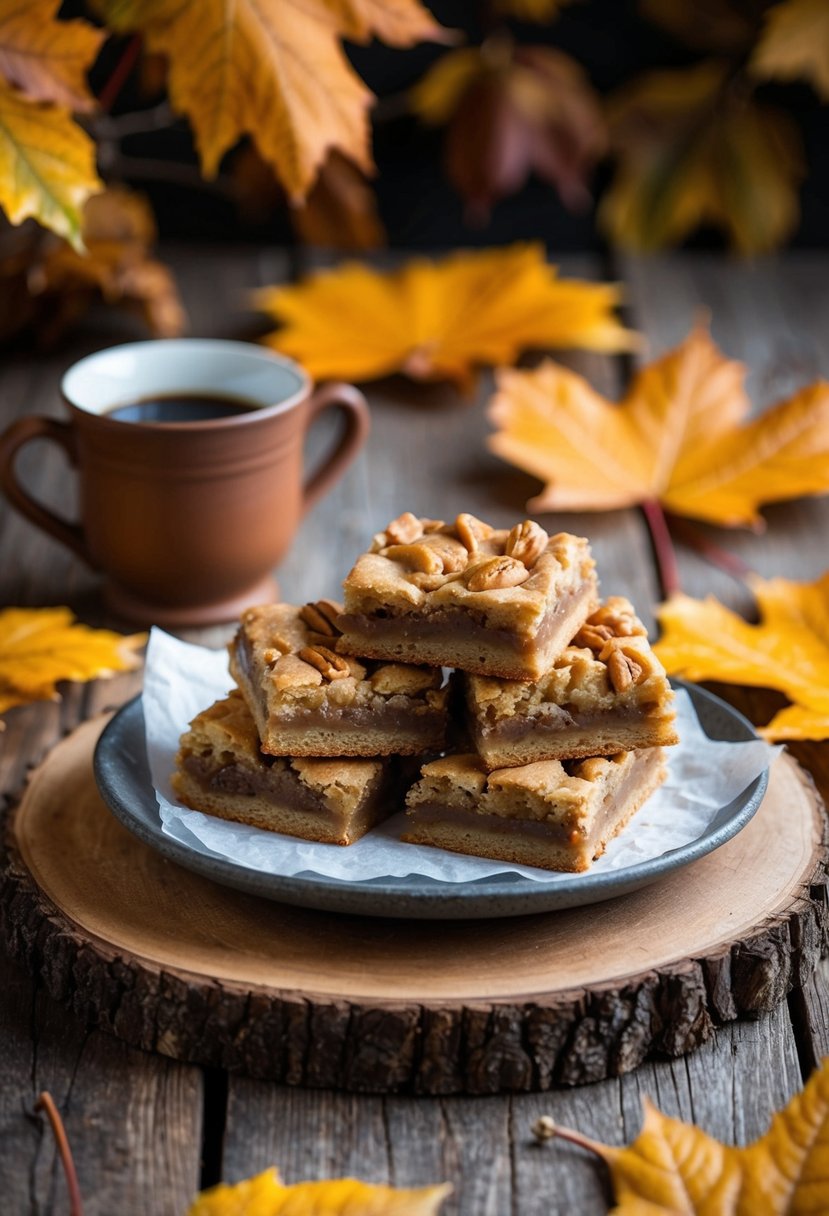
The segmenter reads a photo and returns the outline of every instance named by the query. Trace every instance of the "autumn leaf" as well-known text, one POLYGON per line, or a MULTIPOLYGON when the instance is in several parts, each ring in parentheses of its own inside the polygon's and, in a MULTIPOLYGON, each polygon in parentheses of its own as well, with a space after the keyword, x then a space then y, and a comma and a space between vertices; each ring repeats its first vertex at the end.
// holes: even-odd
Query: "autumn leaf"
POLYGON ((0 203, 11 223, 16 225, 31 217, 69 241, 76 249, 81 250, 81 212, 86 199, 103 187, 95 171, 93 142, 63 107, 31 101, 15 89, 0 80, 0 203))
POLYGON ((616 1204, 608 1216, 733 1216, 783 1216, 788 1213, 817 1214, 829 1210, 829 1180, 826 1169, 826 1155, 829 1148, 829 1061, 825 1060, 808 1081, 802 1093, 794 1096, 784 1110, 776 1114, 766 1135, 744 1148, 723 1145, 696 1126, 666 1116, 645 1099, 643 1128, 635 1141, 625 1148, 607 1146, 545 1120, 536 1125, 536 1134, 544 1140, 556 1136, 573 1142, 602 1158, 610 1170, 616 1204))
POLYGON ((594 165, 607 149, 607 132, 601 104, 584 71, 573 58, 553 48, 515 45, 509 37, 501 35, 488 38, 481 47, 451 51, 436 62, 412 91, 412 107, 426 123, 447 124, 445 155, 448 178, 470 207, 472 218, 486 219, 492 203, 519 190, 532 172, 555 187, 565 204, 575 210, 589 205, 588 177, 594 165))
POLYGON ((615 243, 636 251, 649 251, 680 242, 703 224, 723 229, 736 251, 745 254, 763 253, 776 247, 793 231, 799 216, 798 187, 804 171, 800 132, 791 118, 780 110, 761 105, 729 85, 727 66, 711 59, 689 69, 651 72, 625 86, 610 104, 611 144, 617 160, 616 172, 599 210, 599 222, 615 243))
POLYGON ((53 608, 9 608, 0 610, 0 715, 15 706, 56 697, 56 682, 63 680, 87 681, 137 667, 140 661, 134 652, 146 642, 146 634, 126 636, 101 629, 93 629, 77 622, 68 608, 53 608))
POLYGON ((143 197, 123 187, 111 187, 89 199, 84 208, 82 232, 86 253, 81 255, 64 242, 46 244, 28 270, 27 285, 40 307, 41 330, 38 339, 46 346, 98 296, 111 305, 128 308, 138 314, 154 337, 175 337, 184 330, 186 317, 173 276, 167 266, 148 255, 157 237, 151 208, 143 197))
POLYGON ((341 36, 363 41, 375 33, 400 47, 443 32, 417 0, 242 0, 230 5, 224 0, 99 0, 99 7, 109 27, 118 32, 141 29, 149 50, 169 58, 169 89, 172 106, 190 117, 204 174, 215 177, 222 156, 245 134, 251 135, 262 157, 273 166, 289 196, 298 203, 307 193, 329 149, 338 148, 368 174, 372 170, 367 113, 372 95, 350 66, 340 43, 341 36))
POLYGON ((749 64, 756 76, 786 80, 802 78, 809 81, 824 101, 829 100, 829 7, 824 0, 786 0, 770 7, 765 16, 765 27, 749 64))
POLYGON ((0 0, 0 76, 32 100, 56 103, 75 111, 89 111, 95 103, 86 83, 86 73, 96 57, 105 34, 84 20, 58 21, 55 16, 62 0, 0 0))
POLYGON ((754 575, 748 580, 759 607, 760 624, 751 624, 710 596, 701 601, 681 594, 673 595, 658 611, 663 632, 655 648, 668 672, 694 680, 707 680, 779 690, 794 704, 780 711, 761 732, 771 739, 829 739, 829 571, 816 582, 803 584, 781 579, 766 580, 754 575))
POLYGON ((303 204, 292 211, 291 222, 304 242, 312 246, 351 251, 367 251, 379 248, 386 244, 386 235, 377 207, 377 200, 371 185, 355 165, 334 150, 325 161, 313 186, 303 204))
POLYGON ((397 371, 419 380, 452 380, 463 388, 471 383, 476 365, 513 362, 522 349, 557 346, 614 351, 634 348, 638 338, 615 318, 613 310, 620 300, 617 286, 559 279, 554 268, 546 264, 541 245, 520 244, 500 249, 454 253, 439 261, 416 257, 398 269, 383 273, 356 261, 314 274, 300 285, 271 287, 255 293, 254 303, 284 325, 265 339, 272 347, 299 360, 315 378, 373 379, 397 371))
POLYGON ((299 1183, 288 1187, 282 1183, 276 1170, 272 1169, 235 1185, 220 1185, 200 1194, 189 1210, 187 1216, 294 1216, 386 1216, 435 1216, 452 1187, 447 1184, 411 1190, 404 1190, 372 1185, 352 1179, 299 1183))
POLYGON ((501 370, 489 412, 498 430, 489 439, 490 448, 506 460, 545 481, 544 490, 527 505, 532 510, 613 510, 658 498, 670 512, 725 526, 762 526, 757 510, 761 504, 829 492, 829 383, 817 381, 747 422, 750 404, 744 390, 744 365, 724 357, 703 327, 697 327, 679 347, 638 371, 619 406, 597 393, 583 377, 549 360, 531 371, 501 370))

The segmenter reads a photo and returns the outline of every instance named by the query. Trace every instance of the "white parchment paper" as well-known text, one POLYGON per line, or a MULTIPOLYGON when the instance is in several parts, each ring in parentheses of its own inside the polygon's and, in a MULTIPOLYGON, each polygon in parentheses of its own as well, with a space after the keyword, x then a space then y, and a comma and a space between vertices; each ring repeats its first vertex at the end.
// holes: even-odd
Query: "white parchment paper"
MULTIPOLYGON (((180 735, 198 712, 226 694, 234 684, 228 672, 226 653, 189 645, 153 628, 148 649, 143 699, 149 762, 164 832, 197 851, 227 858, 259 871, 288 876, 307 872, 352 881, 415 874, 450 882, 464 882, 513 871, 533 880, 551 882, 575 876, 553 874, 543 869, 457 855, 432 848, 400 842, 406 816, 397 814, 350 847, 309 842, 212 817, 176 804, 169 780, 180 735)), ((699 838, 722 807, 743 791, 769 764, 778 750, 759 740, 737 743, 711 741, 704 733, 687 692, 677 694, 679 745, 669 750, 669 779, 592 867, 590 873, 617 870, 657 856, 699 838)))

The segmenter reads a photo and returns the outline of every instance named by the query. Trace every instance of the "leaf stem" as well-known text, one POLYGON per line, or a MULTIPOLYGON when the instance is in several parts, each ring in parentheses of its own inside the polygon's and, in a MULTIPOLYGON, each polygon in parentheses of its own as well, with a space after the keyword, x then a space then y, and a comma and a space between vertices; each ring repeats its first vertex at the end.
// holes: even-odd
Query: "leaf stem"
POLYGON ((561 1139, 574 1144, 590 1152, 606 1161, 609 1153, 614 1151, 606 1146, 572 1129, 560 1126, 549 1116, 542 1116, 532 1127, 532 1131, 539 1143, 555 1138, 561 1139))
POLYGON ((36 1112, 44 1112, 49 1122, 57 1145, 65 1176, 70 1199, 70 1216, 83 1216, 83 1204, 70 1145, 61 1116, 50 1094, 46 1090, 39 1095, 34 1108, 36 1112))
POLYGON ((99 104, 102 110, 107 112, 112 108, 135 65, 141 48, 142 37, 138 34, 134 34, 127 43, 109 78, 104 85, 99 96, 99 104))
POLYGON ((665 514, 660 502, 656 499, 646 499, 640 505, 652 542, 662 594, 666 599, 681 590, 681 586, 676 554, 665 514))
POLYGON ((676 532, 687 545, 712 565, 744 585, 746 577, 752 572, 751 567, 736 554, 722 548, 706 536, 689 521, 670 515, 670 526, 672 531, 676 532))

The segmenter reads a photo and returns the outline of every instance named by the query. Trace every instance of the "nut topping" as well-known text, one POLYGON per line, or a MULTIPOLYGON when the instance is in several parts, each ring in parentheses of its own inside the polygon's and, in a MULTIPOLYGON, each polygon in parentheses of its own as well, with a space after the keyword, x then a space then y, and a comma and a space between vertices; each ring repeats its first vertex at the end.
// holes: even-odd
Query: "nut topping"
POLYGON ((402 562, 411 570, 427 574, 440 574, 443 570, 443 562, 441 556, 430 546, 422 544, 399 544, 389 546, 383 550, 383 554, 392 560, 402 562))
POLYGON ((325 600, 306 603, 300 610, 299 617, 311 632, 324 636, 334 638, 341 634, 336 624, 340 611, 339 607, 331 601, 325 600))
POLYGON ((645 673, 641 664, 617 647, 613 647, 607 657, 607 665, 610 682, 616 693, 623 693, 634 684, 639 683, 645 673))
POLYGON ((350 668, 345 659, 324 646, 305 646, 298 653, 298 657, 303 661, 316 669, 326 680, 333 681, 350 675, 350 668))
POLYGON ((529 572, 520 560, 504 555, 489 558, 477 565, 468 578, 466 584, 468 590, 475 592, 510 588, 522 584, 529 576, 529 572))
POLYGON ((448 535, 437 533, 425 538, 422 543, 441 558, 442 566, 442 572, 448 574, 464 570, 468 562, 468 552, 461 542, 448 535))
POLYGON ((612 596, 607 599, 591 617, 588 623, 591 626, 600 626, 608 628, 611 634, 618 637, 633 636, 647 636, 647 631, 642 623, 635 614, 631 605, 624 597, 612 596))
POLYGON ((607 641, 614 637, 613 631, 606 625, 595 625, 587 622, 578 632, 570 643, 574 646, 588 648, 596 652, 602 651, 607 641))
POLYGON ((461 513, 456 518, 454 528, 458 538, 470 554, 476 553, 479 546, 479 541, 487 538, 494 532, 492 527, 468 513, 461 513))
POLYGON ((507 538, 505 546, 505 553, 522 562, 529 571, 546 548, 549 538, 545 530, 532 520, 528 519, 512 528, 507 538))
POLYGON ((386 545, 408 545, 423 535, 423 529, 420 519, 410 512, 404 512, 387 526, 385 531, 386 545))

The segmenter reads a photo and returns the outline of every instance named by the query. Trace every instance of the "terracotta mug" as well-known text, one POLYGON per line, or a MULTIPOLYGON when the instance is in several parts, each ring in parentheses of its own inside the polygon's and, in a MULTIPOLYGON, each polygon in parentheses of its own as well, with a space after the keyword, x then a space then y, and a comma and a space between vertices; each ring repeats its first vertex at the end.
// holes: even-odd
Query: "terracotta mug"
POLYGON ((270 572, 287 550, 301 517, 344 471, 368 437, 369 413, 364 397, 353 386, 332 383, 312 392, 308 375, 299 365, 262 347, 242 342, 186 339, 131 343, 90 355, 68 369, 61 386, 70 421, 23 416, 0 435, 0 485, 13 507, 106 576, 105 597, 110 609, 134 621, 172 625, 202 625, 231 619, 249 604, 271 600, 277 592, 270 572), (52 439, 63 448, 79 476, 80 523, 69 523, 32 497, 20 483, 15 472, 16 453, 30 440, 52 439), (226 415, 197 421, 127 421, 112 414, 131 402, 201 396, 235 402, 226 415), (343 411, 345 432, 319 468, 303 483, 303 440, 313 420, 330 406, 343 411))

